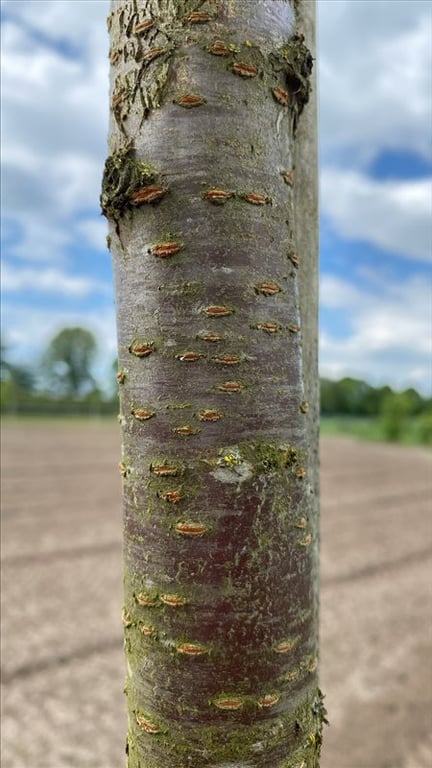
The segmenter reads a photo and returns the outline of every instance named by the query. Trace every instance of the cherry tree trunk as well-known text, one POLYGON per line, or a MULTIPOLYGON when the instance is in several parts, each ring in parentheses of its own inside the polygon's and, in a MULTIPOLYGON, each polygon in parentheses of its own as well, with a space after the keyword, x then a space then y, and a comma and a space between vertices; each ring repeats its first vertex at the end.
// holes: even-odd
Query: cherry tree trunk
POLYGON ((125 606, 124 614, 129 729, 126 748, 129 768, 317 768, 325 712, 317 680, 318 572, 318 415, 316 347, 317 206, 316 201, 315 90, 313 82, 314 5, 312 0, 114 0, 108 22, 111 39, 111 129, 101 197, 102 209, 109 220, 117 305, 120 402, 123 445, 120 470, 123 477, 125 606))

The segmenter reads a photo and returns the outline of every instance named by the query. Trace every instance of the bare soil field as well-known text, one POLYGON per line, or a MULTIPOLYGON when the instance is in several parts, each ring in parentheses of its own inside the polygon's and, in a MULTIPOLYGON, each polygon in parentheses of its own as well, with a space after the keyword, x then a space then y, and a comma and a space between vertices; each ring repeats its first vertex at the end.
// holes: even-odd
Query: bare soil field
MULTIPOLYGON (((120 614, 122 601, 120 480, 117 468, 120 446, 119 430, 111 423, 6 423, 3 429, 2 580, 2 703, 3 709, 2 768, 119 768, 124 765, 124 738, 126 730, 123 694, 124 671, 120 614)), ((321 768, 432 768, 432 452, 327 437, 321 444, 322 492, 321 680, 331 724, 326 730, 321 768)))

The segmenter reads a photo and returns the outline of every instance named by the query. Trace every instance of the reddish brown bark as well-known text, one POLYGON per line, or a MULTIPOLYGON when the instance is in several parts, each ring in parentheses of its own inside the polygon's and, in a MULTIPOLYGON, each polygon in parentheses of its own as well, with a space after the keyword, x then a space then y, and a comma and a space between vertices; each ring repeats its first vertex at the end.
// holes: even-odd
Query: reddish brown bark
MULTIPOLYGON (((318 766, 323 710, 317 683, 317 596, 316 433, 305 391, 303 316, 308 316, 307 340, 314 346, 314 308, 300 307, 298 282, 306 255, 299 252, 297 231, 302 225, 302 196, 293 192, 303 169, 293 167, 298 133, 309 96, 312 59, 301 34, 300 19, 311 4, 266 0, 252 5, 244 0, 196 3, 167 0, 114 1, 110 22, 112 46, 112 129, 101 204, 110 221, 117 301, 122 422, 125 529, 125 621, 129 718, 129 768, 246 766, 285 768, 318 766)), ((308 350, 309 375, 316 377, 312 353, 308 350)), ((304 174, 305 184, 314 185, 314 174, 304 174)), ((316 228, 316 207, 309 214, 316 228)), ((315 399, 316 387, 307 385, 315 399)))

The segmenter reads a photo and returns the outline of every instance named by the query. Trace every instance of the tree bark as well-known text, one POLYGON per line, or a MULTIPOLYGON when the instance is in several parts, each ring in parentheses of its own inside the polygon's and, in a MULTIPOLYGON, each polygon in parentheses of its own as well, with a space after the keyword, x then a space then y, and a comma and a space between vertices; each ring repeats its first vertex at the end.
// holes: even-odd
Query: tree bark
POLYGON ((102 210, 109 219, 116 291, 123 456, 125 599, 124 615, 129 723, 127 750, 129 768, 250 768, 310 768, 318 766, 324 709, 317 681, 318 574, 317 475, 318 410, 316 352, 316 148, 314 90, 311 84, 314 6, 312 0, 114 0, 108 22, 111 38, 111 133, 101 197, 102 210))

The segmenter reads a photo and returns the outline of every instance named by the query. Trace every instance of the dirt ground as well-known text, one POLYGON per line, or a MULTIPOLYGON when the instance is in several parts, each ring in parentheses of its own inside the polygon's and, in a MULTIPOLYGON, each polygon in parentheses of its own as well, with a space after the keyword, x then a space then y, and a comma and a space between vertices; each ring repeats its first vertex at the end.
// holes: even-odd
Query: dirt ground
MULTIPOLYGON (((120 481, 117 469, 120 440, 117 428, 111 424, 5 424, 3 431, 2 590, 3 653, 2 694, 3 713, 2 768, 119 768, 124 765, 125 714, 121 612, 121 536, 120 481)), ((330 438, 322 440, 322 541, 321 678, 331 725, 326 730, 321 768, 432 768, 432 454, 424 450, 330 438)))

